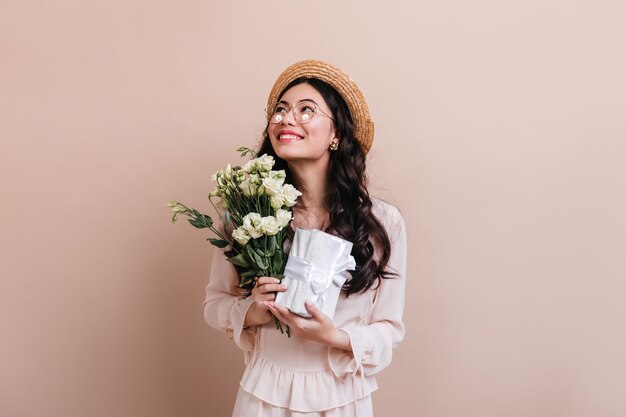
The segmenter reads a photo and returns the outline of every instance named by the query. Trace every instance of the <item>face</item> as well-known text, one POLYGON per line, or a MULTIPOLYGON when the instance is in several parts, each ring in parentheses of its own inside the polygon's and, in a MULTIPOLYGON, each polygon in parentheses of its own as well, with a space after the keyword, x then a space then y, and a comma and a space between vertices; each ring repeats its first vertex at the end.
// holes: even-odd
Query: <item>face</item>
POLYGON ((315 88, 303 82, 288 89, 280 99, 288 110, 293 105, 305 100, 313 101, 319 109, 307 123, 297 123, 291 110, 285 115, 279 123, 269 124, 268 131, 269 138, 277 156, 291 163, 318 161, 327 164, 330 157, 329 142, 335 138, 335 131, 333 120, 325 115, 333 114, 321 95, 315 88))

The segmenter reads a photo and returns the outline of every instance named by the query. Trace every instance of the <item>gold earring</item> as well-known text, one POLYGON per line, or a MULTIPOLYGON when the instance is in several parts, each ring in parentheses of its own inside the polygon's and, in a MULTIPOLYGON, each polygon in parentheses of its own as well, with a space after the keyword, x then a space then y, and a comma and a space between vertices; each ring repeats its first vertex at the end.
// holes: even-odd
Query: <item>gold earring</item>
POLYGON ((339 140, 335 139, 331 141, 329 146, 330 150, 337 150, 338 146, 338 141, 339 140))

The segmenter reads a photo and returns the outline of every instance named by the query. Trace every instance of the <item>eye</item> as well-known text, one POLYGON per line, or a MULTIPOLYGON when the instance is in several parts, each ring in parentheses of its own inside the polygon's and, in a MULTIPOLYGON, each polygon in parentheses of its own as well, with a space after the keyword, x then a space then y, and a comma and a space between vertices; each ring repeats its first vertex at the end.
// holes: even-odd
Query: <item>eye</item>
POLYGON ((274 113, 282 113, 286 111, 285 106, 281 105, 277 105, 274 110, 274 113))
POLYGON ((299 111, 302 113, 312 113, 315 111, 315 107, 309 104, 304 104, 299 107, 299 111))

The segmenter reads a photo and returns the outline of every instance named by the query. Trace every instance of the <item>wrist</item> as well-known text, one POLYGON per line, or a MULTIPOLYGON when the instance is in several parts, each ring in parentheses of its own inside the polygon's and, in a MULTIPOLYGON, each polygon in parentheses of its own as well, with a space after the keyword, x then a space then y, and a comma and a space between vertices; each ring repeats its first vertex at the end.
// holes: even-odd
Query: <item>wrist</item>
POLYGON ((257 321, 257 307, 256 303, 252 303, 248 309, 245 316, 243 326, 244 329, 250 327, 255 326, 259 324, 257 321))
POLYGON ((331 335, 328 343, 331 347, 348 351, 352 351, 352 348, 349 336, 346 332, 340 329, 335 329, 331 335))

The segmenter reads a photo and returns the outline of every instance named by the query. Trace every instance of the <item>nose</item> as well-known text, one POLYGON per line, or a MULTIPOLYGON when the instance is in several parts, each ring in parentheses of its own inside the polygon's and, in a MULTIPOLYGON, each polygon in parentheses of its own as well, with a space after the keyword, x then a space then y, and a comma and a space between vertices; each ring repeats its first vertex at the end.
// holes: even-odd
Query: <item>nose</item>
POLYGON ((284 125, 288 124, 292 126, 296 124, 294 111, 294 107, 291 107, 285 114, 280 123, 284 125))

